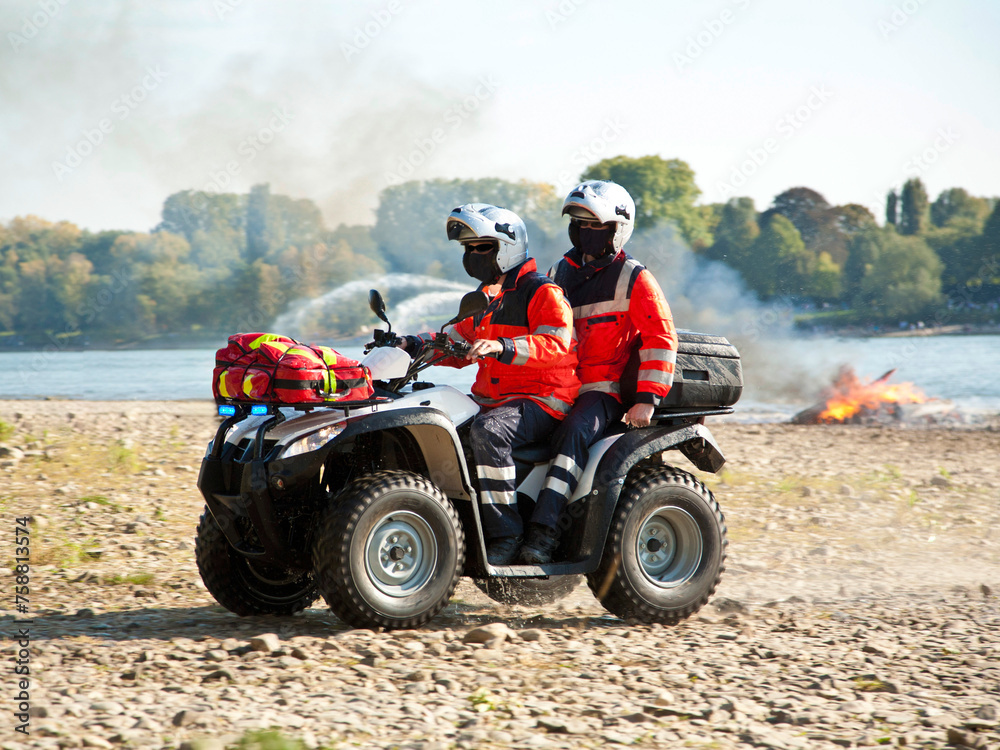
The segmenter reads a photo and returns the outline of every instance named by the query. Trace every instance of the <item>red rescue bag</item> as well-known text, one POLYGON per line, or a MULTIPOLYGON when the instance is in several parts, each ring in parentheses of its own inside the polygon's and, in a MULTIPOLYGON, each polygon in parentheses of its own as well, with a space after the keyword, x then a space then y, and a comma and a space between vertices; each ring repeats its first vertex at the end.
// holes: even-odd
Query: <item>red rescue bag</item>
POLYGON ((217 402, 230 400, 288 404, 317 404, 368 399, 374 394, 370 372, 356 360, 345 357, 329 347, 307 345, 285 336, 267 333, 249 333, 230 335, 227 347, 218 350, 213 375, 213 393, 217 402))

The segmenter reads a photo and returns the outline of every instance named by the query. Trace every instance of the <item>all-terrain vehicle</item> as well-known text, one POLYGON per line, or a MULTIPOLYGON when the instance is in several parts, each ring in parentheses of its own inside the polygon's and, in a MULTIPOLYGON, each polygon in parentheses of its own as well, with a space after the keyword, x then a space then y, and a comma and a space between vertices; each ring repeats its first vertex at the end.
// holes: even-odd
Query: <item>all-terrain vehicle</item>
MULTIPOLYGON (((416 375, 442 356, 461 356, 469 349, 441 333, 411 361, 389 327, 376 331, 365 360, 376 385, 372 398, 320 406, 224 403, 219 412, 230 414, 220 425, 202 463, 198 484, 207 506, 197 531, 196 558, 205 585, 220 604, 239 615, 292 614, 310 606, 321 594, 337 617, 356 628, 415 628, 427 622, 447 605, 461 575, 471 576, 490 597, 505 602, 547 602, 565 593, 583 577, 606 609, 619 617, 673 625, 706 604, 723 574, 727 543, 724 517, 712 493, 695 476, 674 466, 672 456, 684 456, 700 470, 716 473, 726 461, 704 422, 706 416, 730 413, 743 388, 740 356, 723 337, 681 332, 675 379, 668 404, 657 409, 650 427, 626 430, 622 424, 591 446, 589 462, 561 522, 563 530, 554 563, 493 567, 486 558, 468 430, 480 407, 456 388, 415 381, 416 375)), ((527 519, 547 469, 551 446, 537 443, 516 451, 519 508, 527 519)), ((486 295, 470 292, 451 324, 483 310, 486 295)), ((382 296, 373 289, 369 301, 374 313, 388 324, 382 296)))

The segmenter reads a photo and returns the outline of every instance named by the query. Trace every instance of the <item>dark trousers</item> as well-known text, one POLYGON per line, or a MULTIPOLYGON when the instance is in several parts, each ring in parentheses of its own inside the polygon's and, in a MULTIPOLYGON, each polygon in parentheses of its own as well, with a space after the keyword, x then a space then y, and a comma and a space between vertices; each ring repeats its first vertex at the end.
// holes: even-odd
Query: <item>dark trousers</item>
POLYGON ((484 535, 487 540, 505 536, 520 536, 523 530, 522 520, 518 512, 516 496, 516 476, 512 450, 522 445, 546 439, 560 422, 530 399, 519 399, 480 413, 473 422, 470 429, 471 446, 475 459, 480 488, 480 509, 484 535))
POLYGON ((560 423, 552 437, 555 456, 551 463, 532 516, 532 522, 558 529, 559 517, 576 488, 580 477, 587 464, 589 447, 602 436, 609 424, 621 419, 624 412, 622 405, 611 395, 597 391, 588 391, 578 398, 568 416, 560 423))

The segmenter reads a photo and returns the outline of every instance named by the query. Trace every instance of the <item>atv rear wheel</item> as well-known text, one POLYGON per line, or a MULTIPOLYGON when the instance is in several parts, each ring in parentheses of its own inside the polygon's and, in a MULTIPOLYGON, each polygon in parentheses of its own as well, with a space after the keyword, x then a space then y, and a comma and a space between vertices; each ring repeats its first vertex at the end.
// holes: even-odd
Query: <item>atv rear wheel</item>
POLYGON ((725 521, 713 494, 689 473, 666 467, 662 472, 644 474, 625 485, 610 528, 602 560, 598 570, 587 575, 590 588, 606 609, 619 617, 673 625, 701 609, 716 589, 724 569, 727 542, 725 521))
POLYGON ((455 509, 439 489, 423 476, 403 471, 385 471, 359 478, 350 484, 338 495, 322 520, 314 541, 313 556, 319 588, 332 611, 349 625, 362 628, 415 628, 427 622, 446 606, 455 590, 465 559, 464 534, 455 509))
POLYGON ((211 512, 206 508, 198 525, 195 552, 198 568, 207 589, 222 606, 240 616, 272 614, 277 615, 289 615, 305 609, 318 597, 315 581, 311 572, 290 571, 277 566, 263 564, 249 559, 235 550, 229 543, 211 512))

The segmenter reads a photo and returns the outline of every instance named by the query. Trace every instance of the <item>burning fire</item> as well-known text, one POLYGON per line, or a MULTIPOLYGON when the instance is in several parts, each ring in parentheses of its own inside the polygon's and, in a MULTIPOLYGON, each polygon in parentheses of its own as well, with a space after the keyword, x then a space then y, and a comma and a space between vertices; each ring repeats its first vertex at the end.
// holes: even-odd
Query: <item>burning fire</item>
POLYGON ((830 390, 824 408, 817 417, 817 421, 823 423, 842 422, 864 410, 876 411, 887 404, 924 403, 929 399, 911 383, 890 384, 886 382, 896 369, 891 370, 872 382, 858 378, 852 367, 844 366, 830 390))

